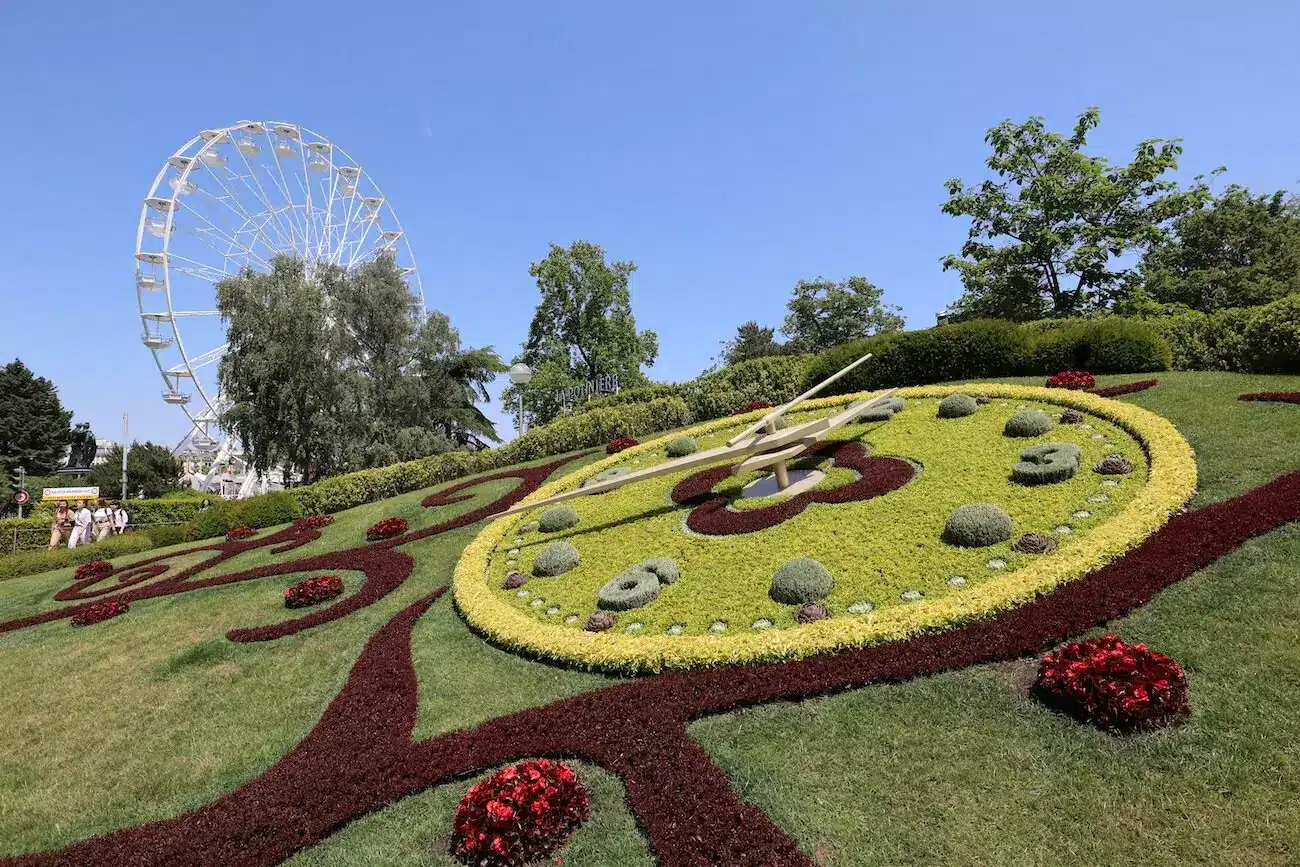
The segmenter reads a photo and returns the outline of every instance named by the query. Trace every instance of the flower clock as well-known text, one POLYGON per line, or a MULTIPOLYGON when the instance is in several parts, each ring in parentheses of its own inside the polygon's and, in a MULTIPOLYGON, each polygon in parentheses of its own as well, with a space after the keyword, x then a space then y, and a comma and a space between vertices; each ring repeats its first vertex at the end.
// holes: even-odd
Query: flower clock
POLYGON ((384 540, 400 536, 408 531, 408 522, 402 517, 391 517, 382 520, 368 528, 366 532, 366 538, 370 541, 384 540))
POLYGON ((524 762, 504 769, 472 787, 461 801, 455 814, 451 852, 458 860, 475 867, 502 867, 525 864, 546 857, 561 846, 591 812, 588 792, 573 770, 564 763, 544 759, 524 762))
POLYGON ((343 580, 338 575, 324 575, 307 579, 297 583, 286 590, 284 596, 284 604, 286 608, 294 609, 312 606, 336 597, 344 592, 343 580))
POLYGON ((1096 383, 1093 375, 1086 371, 1067 370, 1059 372, 1049 377, 1046 382, 1047 387, 1054 388, 1062 388, 1072 390, 1085 390, 1094 388, 1096 383))
POLYGON ((1180 721, 1189 714, 1187 684, 1182 668, 1176 661, 1139 643, 1128 644, 1112 633, 1099 638, 1072 643, 1043 656, 1032 691, 1047 705, 1112 733, 1129 733, 1165 727, 1180 721))
POLYGON ((241 541, 252 537, 256 533, 253 528, 245 526, 232 529, 226 535, 226 540, 229 542, 241 541))
POLYGON ((1160 528, 1195 491, 1196 471, 1190 447, 1166 420, 1138 407, 1085 392, 1081 373, 1068 389, 983 384, 969 394, 952 387, 907 388, 842 423, 846 411, 869 395, 852 395, 802 403, 771 436, 790 452, 784 488, 771 465, 781 453, 711 459, 761 417, 762 408, 620 451, 536 492, 534 501, 597 485, 591 494, 505 516, 486 527, 457 564, 455 602, 474 627, 502 646, 576 665, 630 674, 740 662, 777 661, 904 639, 999 615, 1090 573, 1160 528), (690 457, 673 459, 673 438, 691 441, 690 457), (820 423, 829 430, 823 438, 806 439, 820 423), (653 469, 676 459, 659 475, 653 469))

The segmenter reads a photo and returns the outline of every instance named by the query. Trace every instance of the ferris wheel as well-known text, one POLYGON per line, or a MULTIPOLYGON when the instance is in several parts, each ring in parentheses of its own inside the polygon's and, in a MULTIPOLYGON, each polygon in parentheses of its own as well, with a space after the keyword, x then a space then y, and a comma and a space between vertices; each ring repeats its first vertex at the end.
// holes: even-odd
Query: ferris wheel
POLYGON ((241 462, 237 444, 218 424, 225 403, 217 382, 218 365, 227 348, 226 333, 216 308, 216 283, 249 268, 268 272, 276 255, 300 256, 309 267, 324 262, 350 269, 382 253, 390 253, 424 309, 423 292, 413 253, 391 204, 361 166, 333 142, 298 124, 270 121, 242 121, 231 126, 201 131, 165 161, 142 204, 136 240, 136 289, 143 329, 140 340, 152 353, 163 380, 162 400, 181 409, 189 419, 189 431, 174 451, 206 452, 214 455, 206 482, 233 461, 241 462))

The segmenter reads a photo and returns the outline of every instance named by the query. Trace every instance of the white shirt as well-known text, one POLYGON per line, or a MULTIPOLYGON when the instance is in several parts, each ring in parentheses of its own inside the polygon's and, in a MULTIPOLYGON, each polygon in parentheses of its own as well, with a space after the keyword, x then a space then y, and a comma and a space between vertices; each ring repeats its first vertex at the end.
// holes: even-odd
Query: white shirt
POLYGON ((88 507, 83 507, 76 511, 74 521, 75 527, 83 528, 90 525, 93 519, 92 512, 88 507))
POLYGON ((113 517, 112 509, 104 508, 97 508, 93 514, 93 520, 97 523, 111 521, 113 517))
POLYGON ((119 529, 123 529, 127 526, 129 518, 128 512, 124 508, 119 508, 114 511, 114 520, 115 528, 119 529))

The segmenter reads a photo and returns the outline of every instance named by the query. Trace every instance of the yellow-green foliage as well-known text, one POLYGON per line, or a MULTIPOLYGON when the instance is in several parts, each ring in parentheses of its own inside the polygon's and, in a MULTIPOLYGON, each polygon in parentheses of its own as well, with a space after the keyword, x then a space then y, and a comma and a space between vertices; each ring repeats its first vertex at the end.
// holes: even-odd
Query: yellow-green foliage
MULTIPOLYGON (((1190 447, 1168 422, 1136 406, 1083 393, 987 383, 977 390, 996 399, 958 424, 937 418, 937 400, 957 389, 927 386, 903 390, 908 406, 886 424, 854 425, 835 432, 836 438, 862 440, 874 454, 907 457, 923 468, 905 488, 866 502, 811 506, 797 517, 758 533, 719 537, 698 537, 684 527, 685 509, 670 506, 669 490, 690 472, 668 475, 572 502, 583 523, 559 534, 581 550, 582 563, 559 578, 530 581, 531 600, 498 589, 506 571, 506 548, 535 514, 524 513, 491 523, 465 551, 455 574, 455 600, 473 624, 502 643, 593 668, 646 671, 746 660, 786 658, 911 636, 918 632, 948 627, 1023 603, 1108 561, 1157 529, 1195 491, 1196 471, 1190 447), (1087 472, 1055 485, 1028 487, 1011 482, 1008 471, 1024 450, 1024 441, 1002 436, 1003 426, 1021 404, 1036 410, 1072 406, 1086 413, 1084 424, 1056 427, 1053 438, 1079 446, 1087 466, 1114 452, 1126 456, 1136 468, 1116 486, 1106 486, 1099 475, 1087 472), (606 634, 583 633, 579 625, 596 607, 596 590, 628 565, 652 557, 672 557, 683 577, 606 634), (1060 542, 1058 552, 1038 557, 1014 553, 1008 541, 982 549, 959 549, 940 541, 946 518, 959 505, 973 502, 994 502, 1011 516, 1015 537, 1030 531, 1053 536, 1060 542), (806 625, 795 624, 792 608, 774 603, 768 595, 771 577, 786 560, 814 556, 830 570, 836 586, 825 601, 833 617, 806 625), (847 613, 854 602, 871 602, 875 608, 861 616, 847 613), (763 618, 774 628, 754 631, 750 625, 763 618), (728 623, 724 634, 710 633, 711 624, 728 623), (672 624, 684 624, 681 634, 665 634, 672 624), (902 598, 909 591, 920 591, 920 602, 902 598), (562 623, 571 614, 579 616, 574 627, 562 623), (989 568, 990 559, 1003 560, 1004 568, 989 568), (643 625, 633 633, 625 630, 634 621, 643 625)), ((587 467, 581 478, 615 465, 642 468, 663 461, 663 440, 644 444, 587 467)), ((702 448, 714 447, 762 413, 704 424, 690 431, 702 448)), ((812 401, 794 420, 808 420, 866 394, 812 401)), ((531 497, 539 499, 574 487, 581 479, 570 477, 543 487, 531 497)), ((530 535, 521 547, 520 568, 528 568, 543 543, 530 535)))

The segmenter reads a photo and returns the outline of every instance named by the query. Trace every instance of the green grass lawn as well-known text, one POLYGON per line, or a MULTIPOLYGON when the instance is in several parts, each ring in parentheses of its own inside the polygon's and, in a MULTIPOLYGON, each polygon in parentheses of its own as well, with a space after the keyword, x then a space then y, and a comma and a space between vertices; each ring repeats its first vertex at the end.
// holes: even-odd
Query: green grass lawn
MULTIPOLYGON (((745 798, 758 804, 821 864, 1300 864, 1300 526, 1259 538, 1111 626, 1127 639, 1141 640, 1183 662, 1189 675, 1193 716, 1181 729, 1131 738, 1113 738, 1053 714, 1026 697, 1033 661, 993 665, 816 700, 758 708, 698 721, 690 732, 716 759, 745 798)), ((406 547, 418 560, 413 576, 388 598, 333 623, 276 641, 238 646, 223 638, 227 630, 286 618, 278 597, 303 574, 265 579, 137 603, 126 616, 80 631, 60 621, 0 637, 0 856, 44 849, 199 806, 261 774, 306 734, 341 687, 367 638, 399 609, 445 583, 477 524, 406 547)), ((1241 391, 1300 390, 1300 377, 1165 373, 1156 389, 1123 398, 1169 418, 1195 447, 1201 477, 1195 507, 1232 497, 1300 465, 1300 406, 1238 403, 1241 391)), ((615 682, 607 677, 541 665, 491 647, 469 631, 444 597, 416 625, 412 649, 421 693, 417 737, 434 735, 615 682)), ((472 779, 421 793, 356 822, 290 862, 303 865, 451 864, 446 852, 454 807, 472 779)), ((583 765, 593 798, 593 817, 560 853, 566 865, 633 865, 654 863, 626 807, 619 779, 583 765)), ((297 557, 355 546, 375 519, 401 513, 418 528, 464 513, 510 489, 513 480, 476 486, 473 500, 421 510, 422 491, 341 513, 319 540, 286 556, 297 557)), ((72 569, 0 582, 0 619, 46 610, 72 569)), ((234 560, 227 570, 243 570, 273 557, 263 549, 234 560)), ((1137 377, 1102 377, 1104 385, 1137 377)))

